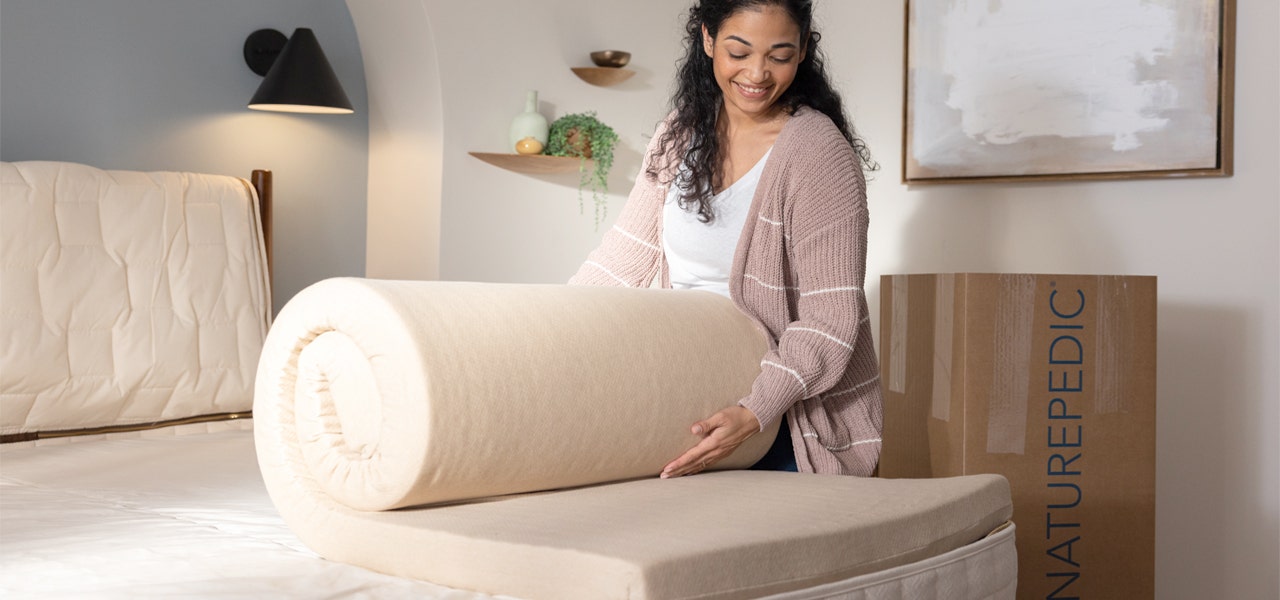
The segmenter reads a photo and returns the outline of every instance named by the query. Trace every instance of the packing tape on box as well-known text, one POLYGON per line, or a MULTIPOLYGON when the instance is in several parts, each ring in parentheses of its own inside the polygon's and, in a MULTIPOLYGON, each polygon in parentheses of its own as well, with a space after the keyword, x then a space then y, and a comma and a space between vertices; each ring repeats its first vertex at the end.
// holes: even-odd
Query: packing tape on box
POLYGON ((906 393, 907 345, 908 297, 908 275, 893 275, 892 279, 892 307, 891 311, 892 319, 891 335, 888 341, 890 358, 889 363, 889 378, 888 387, 891 392, 900 393, 906 393))
POLYGON ((954 303, 955 278, 953 274, 941 274, 936 279, 935 314, 934 318, 933 377, 931 412, 932 417, 944 421, 949 421, 950 415, 953 331, 955 310, 954 303))
POLYGON ((1135 345, 1133 295, 1125 289, 1126 281, 1124 277, 1104 276, 1098 279, 1097 326, 1098 341, 1095 345, 1095 377, 1094 412, 1100 414, 1129 413, 1132 408, 1131 394, 1125 388, 1125 374, 1133 371, 1133 356, 1124 350, 1135 345))
POLYGON ((1025 450, 1030 358, 1034 320, 1035 278, 1030 275, 1000 275, 1001 284, 995 312, 995 343, 993 359, 993 374, 989 405, 987 447, 989 453, 1023 454, 1025 450))

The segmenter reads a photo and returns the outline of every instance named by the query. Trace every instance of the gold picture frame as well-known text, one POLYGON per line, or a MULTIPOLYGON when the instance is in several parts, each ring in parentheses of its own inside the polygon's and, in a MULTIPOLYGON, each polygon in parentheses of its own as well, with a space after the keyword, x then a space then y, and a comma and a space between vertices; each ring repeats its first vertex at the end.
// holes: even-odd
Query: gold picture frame
POLYGON ((1037 0, 905 0, 902 182, 909 184, 1217 176, 1232 175, 1234 58, 1236 0, 1075 0, 1066 3, 1037 0))

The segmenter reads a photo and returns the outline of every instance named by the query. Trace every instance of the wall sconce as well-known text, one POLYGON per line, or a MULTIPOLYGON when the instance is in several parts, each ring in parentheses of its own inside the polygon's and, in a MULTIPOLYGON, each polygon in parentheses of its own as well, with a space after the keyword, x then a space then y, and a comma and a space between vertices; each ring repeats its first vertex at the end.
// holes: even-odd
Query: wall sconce
POLYGON ((247 105, 250 109, 288 112, 334 114, 349 114, 355 111, 311 29, 298 27, 290 39, 275 29, 262 29, 254 32, 246 40, 243 51, 245 60, 251 70, 265 78, 247 105))

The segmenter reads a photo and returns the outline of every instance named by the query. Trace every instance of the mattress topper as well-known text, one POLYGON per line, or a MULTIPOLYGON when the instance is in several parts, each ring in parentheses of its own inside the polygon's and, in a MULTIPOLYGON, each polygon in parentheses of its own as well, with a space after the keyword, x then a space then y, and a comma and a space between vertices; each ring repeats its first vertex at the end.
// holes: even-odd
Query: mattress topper
POLYGON ((752 598, 824 584, 929 558, 979 540, 1012 517, 1008 481, 994 474, 923 480, 892 480, 756 471, 725 471, 668 480, 646 479, 437 507, 375 512, 358 511, 315 497, 301 501, 284 514, 287 522, 306 544, 328 559, 459 588, 529 598, 752 598))

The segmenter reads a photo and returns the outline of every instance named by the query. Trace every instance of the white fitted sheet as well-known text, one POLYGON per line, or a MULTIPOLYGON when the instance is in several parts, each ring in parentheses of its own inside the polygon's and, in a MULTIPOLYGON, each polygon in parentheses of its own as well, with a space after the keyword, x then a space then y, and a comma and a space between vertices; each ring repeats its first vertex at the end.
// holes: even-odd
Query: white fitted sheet
POLYGON ((235 430, 183 435, 170 430, 59 444, 33 443, 0 446, 0 597, 120 598, 159 597, 391 598, 406 597, 472 600, 489 596, 386 575, 318 558, 286 527, 268 497, 257 468, 251 430, 235 430))
MULTIPOLYGON (((53 440, 0 446, 0 597, 135 598, 139 597, 428 598, 459 600, 502 598, 383 574, 317 557, 287 528, 269 500, 256 465, 250 422, 235 421, 87 439, 53 440)), ((776 598, 849 598, 859 600, 970 598, 1012 598, 1016 573, 1012 526, 983 540, 927 560, 783 595, 776 598)))

